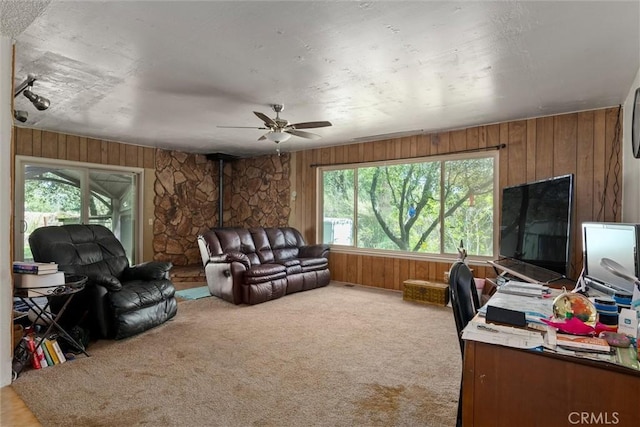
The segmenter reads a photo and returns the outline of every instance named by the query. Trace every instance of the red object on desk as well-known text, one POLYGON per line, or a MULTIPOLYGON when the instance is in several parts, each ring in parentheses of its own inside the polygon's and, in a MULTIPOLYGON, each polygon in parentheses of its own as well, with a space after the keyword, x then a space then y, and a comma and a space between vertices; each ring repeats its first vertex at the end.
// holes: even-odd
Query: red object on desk
POLYGON ((574 335, 597 335, 602 332, 608 331, 612 331, 612 327, 596 321, 596 326, 592 327, 586 324, 577 318, 574 317, 569 319, 561 321, 556 321, 548 319, 541 319, 544 323, 557 329, 562 332, 574 335))

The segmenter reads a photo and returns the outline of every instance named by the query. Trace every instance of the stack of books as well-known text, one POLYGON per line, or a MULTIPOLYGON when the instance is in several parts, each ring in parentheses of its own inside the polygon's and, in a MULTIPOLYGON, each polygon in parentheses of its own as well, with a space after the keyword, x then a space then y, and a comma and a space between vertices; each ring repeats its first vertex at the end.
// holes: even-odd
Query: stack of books
POLYGON ((38 369, 66 362, 66 358, 54 336, 47 338, 41 339, 31 334, 22 337, 31 356, 31 363, 33 368, 38 369), (36 342, 40 343, 36 349, 36 342))
POLYGON ((58 271, 58 265, 54 263, 20 262, 13 262, 14 284, 17 292, 20 296, 31 297, 44 296, 54 292, 57 287, 65 284, 65 277, 63 272, 58 271))

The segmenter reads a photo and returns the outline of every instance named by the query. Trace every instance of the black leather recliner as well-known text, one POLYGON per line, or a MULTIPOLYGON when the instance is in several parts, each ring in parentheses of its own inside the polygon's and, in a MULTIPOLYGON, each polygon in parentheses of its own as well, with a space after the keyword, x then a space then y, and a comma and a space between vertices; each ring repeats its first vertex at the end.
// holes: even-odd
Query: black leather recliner
POLYGON ((60 270, 68 273, 87 276, 88 280, 83 291, 77 294, 63 315, 63 321, 68 323, 82 324, 90 329, 92 338, 111 338, 120 339, 137 334, 159 325, 175 316, 177 309, 174 284, 167 278, 173 264, 166 262, 149 262, 130 266, 123 246, 111 231, 102 225, 76 225, 48 226, 35 229, 29 238, 29 243, 35 262, 56 262, 60 270))

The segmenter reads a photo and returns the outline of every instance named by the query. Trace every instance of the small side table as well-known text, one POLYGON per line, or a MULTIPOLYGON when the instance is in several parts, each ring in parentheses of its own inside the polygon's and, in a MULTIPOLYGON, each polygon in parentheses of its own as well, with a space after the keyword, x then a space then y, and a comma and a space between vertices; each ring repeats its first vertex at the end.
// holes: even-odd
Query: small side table
MULTIPOLYGON (((24 303, 28 305, 34 310, 36 317, 31 323, 31 326, 35 326, 41 320, 48 325, 46 330, 35 344, 36 349, 40 346, 46 337, 48 337, 54 330, 66 339, 72 346, 76 348, 85 355, 89 357, 83 344, 78 342, 60 325, 59 321, 67 307, 75 295, 83 290, 87 281, 87 277, 80 275, 65 275, 65 285, 35 288, 26 288, 14 287, 14 296, 18 298, 24 303), (51 304, 52 298, 65 298, 60 308, 54 317, 48 310, 51 304), (26 300, 30 300, 47 296, 47 302, 44 307, 35 304, 28 304, 26 300)), ((14 364, 14 375, 18 375, 24 367, 24 364, 14 364)), ((17 346, 13 353, 16 354, 17 350, 17 346)))

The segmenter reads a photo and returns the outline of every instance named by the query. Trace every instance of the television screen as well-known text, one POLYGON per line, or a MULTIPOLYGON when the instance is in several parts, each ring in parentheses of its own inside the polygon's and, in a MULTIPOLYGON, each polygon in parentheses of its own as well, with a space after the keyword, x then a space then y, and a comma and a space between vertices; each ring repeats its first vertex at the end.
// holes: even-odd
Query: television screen
POLYGON ((545 180, 503 188, 500 233, 500 256, 515 259, 566 275, 569 266, 571 221, 573 193, 573 174, 545 180))
POLYGON ((611 288, 633 293, 633 284, 627 280, 615 275, 600 264, 601 258, 609 258, 621 265, 632 275, 639 275, 638 243, 640 230, 640 225, 620 223, 604 223, 586 222, 582 224, 583 234, 584 275, 589 279, 611 288))

